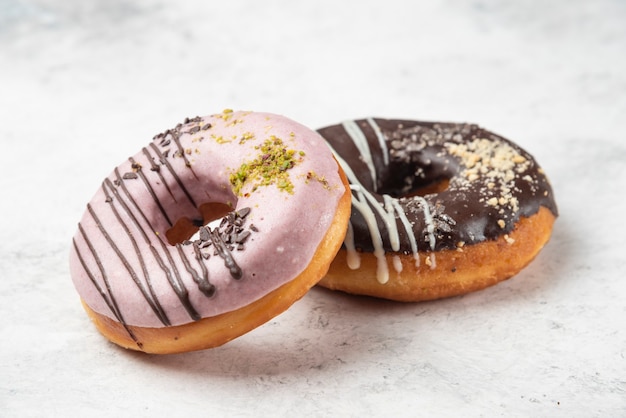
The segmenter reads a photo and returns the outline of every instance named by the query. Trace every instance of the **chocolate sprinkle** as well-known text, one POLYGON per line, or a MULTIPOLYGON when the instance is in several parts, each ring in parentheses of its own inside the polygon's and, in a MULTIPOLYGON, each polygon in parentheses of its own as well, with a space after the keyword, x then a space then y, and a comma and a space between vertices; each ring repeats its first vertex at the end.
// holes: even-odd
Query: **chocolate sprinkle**
POLYGON ((247 207, 245 208, 240 209, 242 210, 237 211, 237 215, 241 218, 244 218, 250 213, 251 209, 252 208, 247 207))
POLYGON ((138 175, 136 173, 132 172, 128 172, 123 174, 122 178, 126 180, 131 179, 137 179, 138 177, 138 175))
MULTIPOLYGON (((192 134, 197 132, 200 130, 200 126, 191 127, 189 131, 182 132, 183 124, 178 123, 175 128, 166 130, 165 132, 158 134, 153 137, 155 141, 160 139, 159 145, 163 147, 168 146, 173 140, 177 150, 173 153, 173 157, 178 157, 183 158, 185 165, 190 168, 192 173, 197 180, 199 178, 194 171, 191 163, 188 159, 180 141, 181 134, 192 134)), ((198 117, 185 119, 185 124, 194 123, 198 123, 202 121, 202 118, 198 117)), ((164 152, 166 158, 167 158, 169 149, 164 152)), ((162 159, 161 163, 165 163, 162 159)))
POLYGON ((236 243, 241 244, 245 243, 245 242, 249 237, 251 234, 251 232, 249 231, 244 231, 240 233, 239 233, 236 238, 235 241, 236 243))
MULTIPOLYGON (((253 232, 258 232, 257 228, 251 224, 249 229, 245 229, 245 223, 246 217, 251 213, 251 208, 247 207, 239 210, 230 212, 222 218, 218 227, 213 229, 207 226, 201 226, 198 231, 198 238, 195 242, 187 241, 183 242, 183 246, 193 244, 197 250, 207 250, 212 244, 212 248, 213 255, 222 257, 225 265, 229 270, 232 277, 238 280, 243 276, 243 272, 236 262, 231 252, 234 250, 241 251, 245 250, 245 244, 250 238, 253 232)), ((206 260, 210 256, 208 252, 204 251, 200 253, 206 260)))
POLYGON ((209 241, 210 239, 210 232, 208 228, 203 226, 203 227, 200 228, 199 233, 199 237, 201 241, 209 241))

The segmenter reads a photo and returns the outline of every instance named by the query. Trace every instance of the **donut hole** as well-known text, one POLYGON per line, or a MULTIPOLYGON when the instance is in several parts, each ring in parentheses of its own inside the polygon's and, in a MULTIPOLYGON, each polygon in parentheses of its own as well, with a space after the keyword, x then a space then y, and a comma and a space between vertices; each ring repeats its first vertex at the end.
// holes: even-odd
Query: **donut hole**
POLYGON ((436 194, 446 191, 449 187, 450 183, 450 179, 446 177, 442 177, 428 182, 415 182, 409 186, 405 185, 388 185, 377 190, 377 193, 382 194, 386 194, 394 198, 408 198, 416 196, 423 197, 427 195, 436 194))
POLYGON ((458 162, 446 156, 440 148, 428 147, 418 152, 409 153, 410 159, 403 162, 398 162, 393 165, 389 165, 385 170, 380 173, 379 186, 377 193, 390 195, 395 198, 407 198, 417 196, 423 197, 428 195, 441 193, 449 189, 451 179, 458 175, 460 167, 458 162))
POLYGON ((432 194, 437 194, 446 191, 448 188, 450 183, 450 179, 446 178, 442 178, 426 185, 423 185, 416 188, 403 195, 402 197, 424 196, 432 194))
POLYGON ((209 202, 200 205, 199 208, 202 218, 194 218, 184 217, 177 220, 172 227, 165 232, 166 238, 170 245, 180 244, 189 239, 198 231, 200 227, 209 224, 214 221, 222 218, 233 210, 233 205, 231 205, 219 202, 209 202))

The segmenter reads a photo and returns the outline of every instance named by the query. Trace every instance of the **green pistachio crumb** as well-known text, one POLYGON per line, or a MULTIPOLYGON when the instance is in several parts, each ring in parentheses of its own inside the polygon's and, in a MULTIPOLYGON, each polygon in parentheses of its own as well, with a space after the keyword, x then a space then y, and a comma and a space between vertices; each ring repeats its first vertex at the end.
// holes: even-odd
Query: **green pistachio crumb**
POLYGON ((313 180, 319 182, 325 189, 329 189, 330 186, 328 182, 325 178, 324 176, 321 176, 316 173, 312 171, 309 171, 306 175, 306 183, 308 184, 309 181, 313 180))
POLYGON ((282 191, 293 194, 293 184, 290 179, 288 171, 297 164, 302 161, 304 154, 302 151, 297 152, 296 150, 288 149, 281 139, 272 135, 269 139, 265 140, 262 145, 256 146, 255 149, 259 151, 255 159, 244 163, 230 175, 230 182, 236 195, 242 196, 242 188, 250 183, 252 192, 256 191, 260 186, 266 186, 274 184, 282 191))

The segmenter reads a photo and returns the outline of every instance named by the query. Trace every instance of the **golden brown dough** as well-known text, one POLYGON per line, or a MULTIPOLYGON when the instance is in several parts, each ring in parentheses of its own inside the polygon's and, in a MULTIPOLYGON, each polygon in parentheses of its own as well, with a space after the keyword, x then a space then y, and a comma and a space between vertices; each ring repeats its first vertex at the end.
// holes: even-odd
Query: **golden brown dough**
MULTIPOLYGON (((421 266, 416 268, 413 255, 400 255, 404 268, 401 273, 393 273, 388 282, 382 285, 376 278, 376 256, 362 254, 362 268, 352 271, 345 263, 346 253, 345 249, 340 250, 327 275, 319 282, 320 286, 353 294, 366 295, 399 301, 411 302, 431 300, 459 295, 486 288, 513 276, 530 263, 549 240, 555 218, 547 208, 541 208, 537 214, 521 220, 515 230, 507 236, 494 241, 489 241, 453 250, 443 250, 436 253, 436 268, 432 269, 426 263, 431 254, 425 251, 419 254, 422 261, 421 266)), ((394 254, 386 254, 388 262, 392 263, 394 254)))

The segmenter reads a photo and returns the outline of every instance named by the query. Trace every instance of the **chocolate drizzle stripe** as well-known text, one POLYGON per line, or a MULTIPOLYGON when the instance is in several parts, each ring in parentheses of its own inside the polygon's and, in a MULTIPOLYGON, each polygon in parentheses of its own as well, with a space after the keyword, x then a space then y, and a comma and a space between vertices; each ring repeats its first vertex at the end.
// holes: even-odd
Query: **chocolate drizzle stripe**
MULTIPOLYGON (((183 305, 190 315, 194 320, 200 320, 200 315, 196 311, 192 305, 189 299, 189 294, 187 289, 182 281, 180 274, 170 253, 167 249, 165 244, 159 239, 159 242, 168 259, 168 263, 169 262, 175 275, 175 280, 170 281, 171 285, 178 295, 183 305)), ((168 276, 168 280, 171 278, 168 276)))
POLYGON ((235 261, 230 251, 227 246, 222 239, 218 230, 214 229, 210 231, 211 239, 216 250, 218 254, 224 261, 224 265, 229 269, 231 276, 235 279, 239 280, 242 276, 242 271, 235 261))
MULTIPOLYGON (((129 226, 124 220, 115 206, 113 200, 111 200, 110 207, 114 215, 126 233, 135 251, 137 259, 140 264, 151 298, 152 299, 146 299, 149 303, 152 302, 156 308, 156 312, 162 322, 166 325, 171 325, 166 313, 160 304, 159 300, 155 294, 153 285, 151 275, 147 267, 145 259, 137 242, 129 226)), ((107 199, 112 197, 107 190, 106 183, 102 187, 107 199)), ((135 218, 131 217, 140 231, 145 235, 145 232, 137 222, 135 218)))
MULTIPOLYGON (((140 168, 135 172, 142 181, 146 187, 150 195, 165 218, 170 226, 173 226, 173 223, 152 186, 144 174, 141 168, 140 168)), ((129 160, 133 166, 139 166, 132 157, 129 160)), ((119 177, 119 172, 118 168, 115 168, 115 173, 121 184, 121 180, 119 177)))
MULTIPOLYGON (((136 217, 132 212, 128 206, 123 200, 121 195, 109 178, 105 178, 103 185, 104 194, 108 197, 113 197, 109 194, 112 193, 115 198, 110 200, 109 204, 113 204, 113 202, 119 202, 122 207, 128 215, 135 225, 140 232, 145 241, 150 245, 150 241, 147 235, 145 228, 141 227, 141 226, 136 217), (107 190, 107 186, 111 190, 109 191, 107 190)), ((125 187, 122 182, 120 186, 124 192, 132 199, 130 194, 126 187, 125 187)))
POLYGON ((180 276, 177 269, 174 266, 173 260, 169 257, 169 253, 167 252, 170 264, 174 269, 176 277, 179 283, 177 284, 171 272, 158 253, 154 246, 150 245, 150 248, 157 262, 166 275, 169 283, 179 298, 183 306, 191 318, 196 321, 201 319, 201 317, 193 307, 189 299, 189 295, 187 290, 181 282, 180 284, 180 276))
POLYGON ((160 167, 154 163, 154 160, 152 156, 149 152, 147 148, 143 147, 142 150, 143 153, 151 164, 151 171, 155 171, 161 181, 161 182, 166 189, 168 193, 174 201, 175 202, 177 201, 175 197, 161 172, 160 171, 160 167))
POLYGON ((93 257, 97 265, 106 288, 106 292, 101 288, 93 274, 87 266, 82 255, 79 250, 75 239, 73 239, 73 246, 81 265, 87 274, 90 280, 97 290, 114 316, 127 332, 133 341, 141 348, 142 344, 138 340, 125 321, 117 302, 112 293, 106 272, 100 259, 95 251, 91 242, 87 236, 81 224, 79 223, 79 230, 93 257))
POLYGON ((170 172, 174 178, 179 187, 183 192, 192 204, 196 209, 198 206, 185 186, 165 156, 161 152, 155 144, 151 142, 150 146, 157 154, 161 162, 163 162, 170 172))
POLYGON ((208 282, 208 278, 205 283, 205 278, 201 277, 196 270, 192 267, 191 263, 188 258, 184 251, 183 247, 180 243, 176 243, 176 247, 186 269, 191 275, 193 279, 198 285, 201 290, 203 289, 204 285, 209 284, 207 285, 211 286, 208 282))
MULTIPOLYGON (((140 291, 155 314, 164 325, 169 325, 169 321, 157 301, 153 301, 151 297, 146 290, 145 287, 132 267, 129 262, 106 230, 106 229, 98 217, 90 204, 88 203, 87 208, 94 221, 104 237, 116 254, 128 272, 136 286, 140 291)), ((132 236, 124 223, 120 221, 127 231, 127 233, 132 236)), ((119 214, 114 210, 118 219, 119 221, 119 214)), ((136 246, 135 242, 132 243, 136 246)), ((137 248, 134 249, 138 252, 137 248)))
POLYGON ((202 262, 203 258, 200 251, 199 245, 195 242, 194 241, 193 246, 194 252, 196 256, 196 260, 198 260, 202 272, 203 278, 203 280, 208 282, 208 271, 204 263, 202 262))
POLYGON ((211 297, 215 292, 215 287, 210 283, 209 278, 209 274, 208 270, 205 265, 203 259, 198 243, 194 241, 193 246, 194 252, 202 273, 202 280, 199 284, 200 289, 206 297, 211 297))
MULTIPOLYGON (((158 264, 165 274, 170 285, 177 295, 182 304, 192 319, 199 320, 200 316, 190 302, 188 291, 184 285, 174 262, 166 246, 159 237, 156 238, 167 258, 169 263, 170 269, 154 247, 145 229, 140 224, 137 218, 109 179, 104 179, 107 185, 116 197, 116 201, 120 203, 127 214, 133 221, 136 227, 141 233, 143 237, 150 249, 158 264), (172 270, 174 274, 172 277, 172 270)), ((126 187, 122 183, 121 187, 129 201, 133 205, 152 232, 154 229, 144 213, 139 206, 126 187)))
MULTIPOLYGON (((93 250, 92 253, 96 262, 96 263, 99 268, 108 293, 105 292, 98 283, 95 277, 91 271, 87 266, 81 253, 77 246, 75 238, 73 242, 74 249, 83 268, 87 274, 90 280, 112 313, 119 322, 124 322, 120 311, 115 299, 112 296, 110 290, 110 286, 108 282, 108 278, 105 273, 102 267, 101 262, 93 250)), ((79 223, 79 229, 85 241, 88 241, 84 230, 79 223)), ((92 245, 88 244, 90 250, 92 245)))
POLYGON ((170 133, 173 138, 176 145, 180 154, 184 161, 186 166, 189 168, 196 179, 199 180, 199 179, 192 167, 192 166, 189 160, 187 159, 185 150, 182 146, 178 132, 172 131, 170 133))

